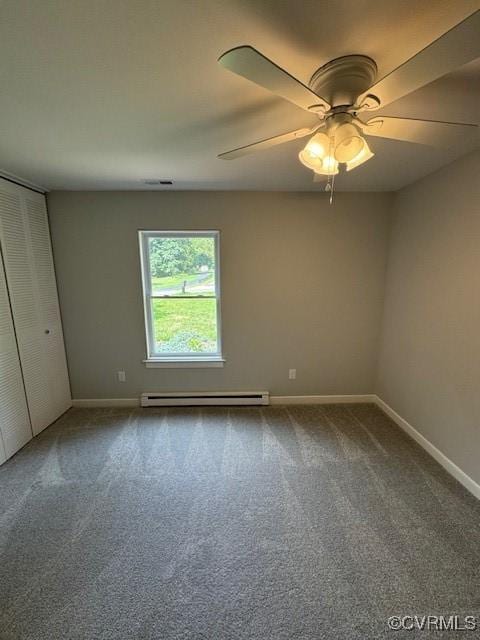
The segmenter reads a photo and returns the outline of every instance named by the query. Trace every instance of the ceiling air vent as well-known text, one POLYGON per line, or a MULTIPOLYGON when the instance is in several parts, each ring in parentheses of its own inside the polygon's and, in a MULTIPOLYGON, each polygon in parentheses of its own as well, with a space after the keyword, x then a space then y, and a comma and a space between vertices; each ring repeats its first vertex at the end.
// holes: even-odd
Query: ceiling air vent
POLYGON ((142 182, 147 185, 172 185, 173 181, 172 180, 164 179, 147 179, 142 182))

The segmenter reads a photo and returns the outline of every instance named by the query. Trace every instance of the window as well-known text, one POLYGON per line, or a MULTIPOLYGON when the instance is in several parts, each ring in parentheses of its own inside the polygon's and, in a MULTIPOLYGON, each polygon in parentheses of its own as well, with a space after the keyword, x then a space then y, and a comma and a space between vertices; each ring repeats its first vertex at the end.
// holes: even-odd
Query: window
POLYGON ((140 242, 148 356, 147 363, 178 362, 189 363, 222 362, 220 338, 219 254, 219 231, 188 231, 175 232, 139 231, 140 242))

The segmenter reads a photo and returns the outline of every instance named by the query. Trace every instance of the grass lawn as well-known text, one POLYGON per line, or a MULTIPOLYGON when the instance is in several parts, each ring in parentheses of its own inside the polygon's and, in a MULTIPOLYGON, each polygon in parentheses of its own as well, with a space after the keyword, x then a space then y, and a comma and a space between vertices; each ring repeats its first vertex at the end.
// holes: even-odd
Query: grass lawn
POLYGON ((158 344, 166 350, 180 352, 185 351, 214 352, 216 348, 216 300, 211 298, 186 299, 152 299, 154 321, 155 339, 158 344), (164 344, 168 342, 172 342, 171 347, 164 344))

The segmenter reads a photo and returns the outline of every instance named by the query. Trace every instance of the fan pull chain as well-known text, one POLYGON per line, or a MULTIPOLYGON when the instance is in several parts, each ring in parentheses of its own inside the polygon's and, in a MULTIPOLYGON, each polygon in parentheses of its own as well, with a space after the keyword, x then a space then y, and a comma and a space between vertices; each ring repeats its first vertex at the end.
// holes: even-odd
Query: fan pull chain
MULTIPOLYGON (((330 194, 329 200, 329 204, 332 205, 333 203, 334 186, 335 178, 335 173, 328 173, 327 183, 324 190, 330 194)), ((329 152, 328 154, 329 158, 333 158, 334 141, 334 137, 332 136, 329 142, 329 152)), ((331 162, 330 163, 329 171, 333 171, 334 168, 331 162)))
POLYGON ((329 204, 331 205, 333 204, 334 186, 335 178, 335 174, 332 175, 332 180, 330 192, 329 204))

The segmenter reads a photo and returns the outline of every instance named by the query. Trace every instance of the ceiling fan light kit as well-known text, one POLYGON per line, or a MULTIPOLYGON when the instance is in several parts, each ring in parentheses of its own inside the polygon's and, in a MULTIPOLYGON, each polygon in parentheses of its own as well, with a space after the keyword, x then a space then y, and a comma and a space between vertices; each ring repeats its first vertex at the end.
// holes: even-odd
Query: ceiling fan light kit
POLYGON ((320 121, 313 129, 300 129, 220 154, 221 159, 232 159, 302 137, 312 136, 299 154, 299 161, 315 174, 328 176, 327 190, 333 191, 333 185, 329 177, 338 174, 341 163, 350 171, 365 163, 374 156, 364 136, 372 136, 442 147, 452 134, 471 136, 477 128, 476 124, 453 123, 385 116, 364 121, 359 118, 359 114, 383 107, 416 90, 438 78, 480 57, 480 9, 466 18, 383 78, 377 81, 377 66, 374 60, 364 55, 350 55, 334 59, 321 67, 312 75, 308 86, 302 83, 251 46, 239 46, 223 54, 219 59, 220 64, 231 71, 267 89, 310 113, 315 113, 320 121))
POLYGON ((353 117, 345 113, 339 113, 328 118, 325 124, 326 132, 322 131, 316 134, 310 139, 305 147, 299 154, 300 161, 308 168, 320 175, 333 175, 339 173, 339 164, 344 163, 348 171, 362 164, 374 156, 365 139, 361 136, 361 131, 353 122, 353 117))

